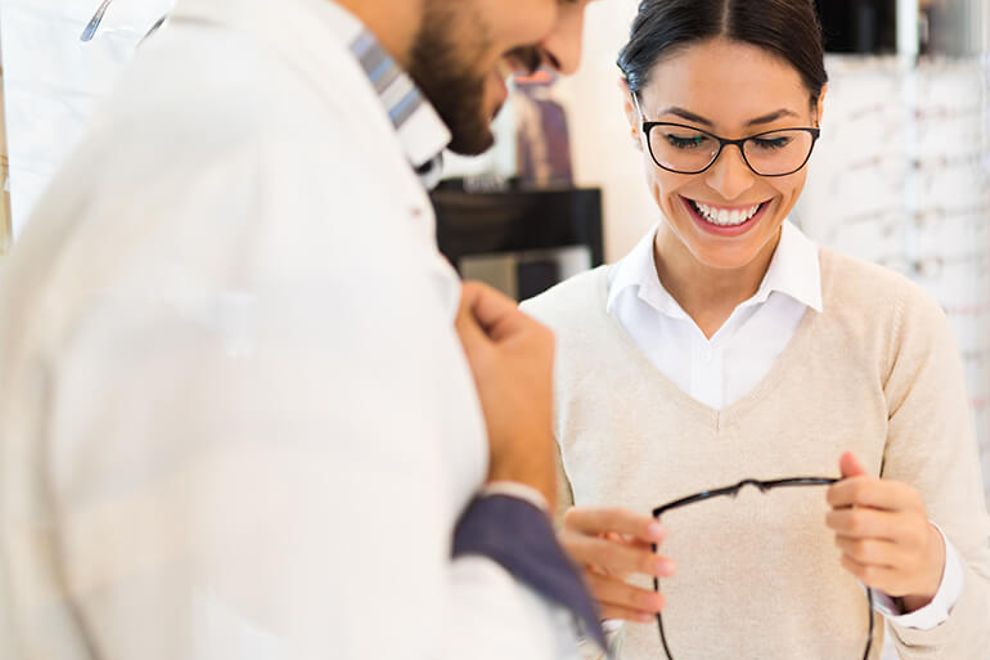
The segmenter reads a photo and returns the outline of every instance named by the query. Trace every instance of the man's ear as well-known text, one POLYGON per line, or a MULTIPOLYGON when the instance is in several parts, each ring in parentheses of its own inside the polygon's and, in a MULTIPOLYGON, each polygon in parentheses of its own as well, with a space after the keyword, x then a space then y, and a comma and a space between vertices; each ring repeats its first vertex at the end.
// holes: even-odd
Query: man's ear
POLYGON ((642 118, 634 102, 632 94, 625 78, 621 76, 618 81, 618 85, 621 91, 623 100, 623 109, 630 128, 630 136, 634 144, 638 150, 642 151, 643 147, 640 137, 642 118))

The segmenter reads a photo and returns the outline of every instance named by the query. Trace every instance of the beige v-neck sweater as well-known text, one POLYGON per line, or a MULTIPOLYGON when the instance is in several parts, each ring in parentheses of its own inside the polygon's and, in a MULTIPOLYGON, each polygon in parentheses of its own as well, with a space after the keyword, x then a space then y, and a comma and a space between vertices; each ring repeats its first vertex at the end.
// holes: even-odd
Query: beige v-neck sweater
MULTIPOLYGON (((838 476, 838 459, 845 450, 853 450, 872 473, 911 484, 921 492, 930 515, 958 549, 964 564, 965 588, 948 621, 930 631, 895 628, 896 643, 902 659, 987 660, 990 654, 990 524, 984 503, 978 456, 959 355, 948 322, 937 304, 907 279, 875 266, 825 251, 821 254, 824 312, 809 311, 791 342, 766 378, 751 393, 721 412, 693 400, 657 371, 606 311, 607 271, 604 267, 569 280, 523 306, 554 329, 558 337, 556 430, 562 462, 562 505, 626 507, 643 512, 680 497, 750 478, 771 479, 798 476, 838 476)), ((867 634, 868 608, 862 586, 839 565, 839 553, 824 522, 827 509, 823 486, 762 494, 750 487, 735 500, 724 498, 672 512, 664 518, 670 536, 661 551, 678 561, 679 575, 661 583, 670 603, 663 617, 671 650, 677 660, 753 659, 850 660, 861 658, 867 634)), ((663 657, 656 625, 626 624, 622 659, 653 660, 663 657)), ((871 659, 881 655, 883 620, 877 615, 871 659)))

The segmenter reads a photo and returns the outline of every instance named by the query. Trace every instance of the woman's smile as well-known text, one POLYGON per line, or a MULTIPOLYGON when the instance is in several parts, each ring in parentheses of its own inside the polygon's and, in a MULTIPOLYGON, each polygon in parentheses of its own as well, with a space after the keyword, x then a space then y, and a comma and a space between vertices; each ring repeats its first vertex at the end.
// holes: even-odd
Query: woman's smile
POLYGON ((681 199, 688 214, 703 231, 722 236, 737 236, 747 232, 758 224, 766 215, 772 204, 772 199, 749 205, 726 206, 708 203, 686 197, 681 194, 681 199))

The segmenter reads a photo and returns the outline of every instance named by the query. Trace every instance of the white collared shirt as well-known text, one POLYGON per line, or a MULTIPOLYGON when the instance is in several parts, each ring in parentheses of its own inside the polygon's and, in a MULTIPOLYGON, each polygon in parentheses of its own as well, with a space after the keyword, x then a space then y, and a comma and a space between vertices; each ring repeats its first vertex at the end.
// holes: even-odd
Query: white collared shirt
POLYGON ((446 132, 423 111, 397 136, 387 108, 354 58, 349 38, 361 30, 344 11, 327 0, 179 0, 168 26, 146 42, 40 204, 5 266, 0 299, 0 658, 143 660, 307 660, 386 658, 561 658, 575 654, 572 619, 483 556, 450 560, 452 530, 487 475, 488 447, 480 404, 453 322, 461 284, 436 249, 430 201, 410 165, 446 143, 446 132))
MULTIPOLYGON (((757 293, 737 307, 719 330, 709 340, 660 282, 654 259, 655 227, 621 260, 610 270, 607 308, 659 372, 700 402, 716 410, 724 409, 743 397, 767 375, 794 335, 802 318, 810 309, 819 314, 823 311, 819 248, 790 222, 785 222, 777 249, 757 293)), ((893 624, 925 630, 934 628, 946 620, 953 605, 962 593, 964 577, 958 553, 943 533, 946 547, 946 566, 938 593, 929 605, 909 614, 899 614, 895 600, 877 592, 876 606, 893 624)))
POLYGON ((769 371, 774 361, 786 347, 807 309, 822 310, 821 285, 817 247, 789 222, 784 227, 777 252, 757 293, 737 307, 710 341, 660 283, 654 261, 655 229, 640 241, 633 250, 609 272, 608 312, 616 317, 653 364, 682 390, 713 409, 724 409, 749 392, 769 371))

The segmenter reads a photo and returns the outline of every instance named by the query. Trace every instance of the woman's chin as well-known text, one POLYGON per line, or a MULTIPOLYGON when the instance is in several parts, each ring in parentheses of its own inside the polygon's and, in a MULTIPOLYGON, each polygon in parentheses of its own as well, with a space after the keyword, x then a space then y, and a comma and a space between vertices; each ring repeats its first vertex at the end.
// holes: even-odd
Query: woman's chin
POLYGON ((704 266, 710 269, 718 271, 738 271, 744 269, 752 264, 757 258, 757 254, 751 253, 740 255, 727 255, 721 252, 713 254, 710 253, 706 254, 704 250, 692 250, 696 260, 704 266))
POLYGON ((763 268, 766 264, 763 259, 768 251, 772 252, 776 245, 776 241, 771 238, 779 234, 775 232, 761 240, 751 240, 735 245, 720 241, 715 242, 703 239, 690 241, 689 250, 697 261, 709 268, 717 270, 731 271, 742 270, 759 261, 763 268))

